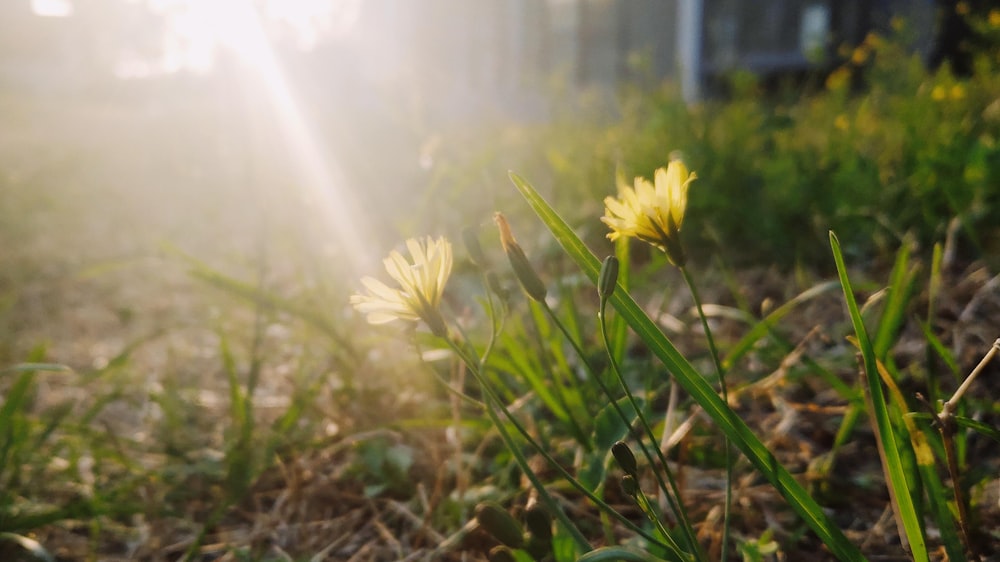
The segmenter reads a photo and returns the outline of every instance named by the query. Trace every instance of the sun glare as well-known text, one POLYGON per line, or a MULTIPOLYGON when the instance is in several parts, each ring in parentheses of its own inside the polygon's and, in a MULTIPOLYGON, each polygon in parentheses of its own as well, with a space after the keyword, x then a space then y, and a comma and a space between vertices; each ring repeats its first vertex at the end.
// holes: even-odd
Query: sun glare
POLYGON ((259 4, 246 0, 171 0, 176 10, 173 27, 180 41, 179 45, 189 49, 177 62, 203 69, 211 68, 216 49, 225 49, 241 62, 246 87, 265 91, 270 106, 276 117, 281 136, 295 167, 294 183, 303 191, 302 196, 314 204, 331 237, 353 267, 364 263, 366 232, 347 178, 335 158, 323 151, 317 133, 311 129, 296 100, 293 90, 283 72, 280 60, 273 48, 267 27, 269 23, 283 22, 299 33, 299 44, 314 40, 319 25, 330 15, 333 4, 330 0, 271 1, 259 4))
MULTIPOLYGON (((227 76, 241 81, 237 88, 263 93, 279 127, 279 134, 294 167, 292 183, 303 192, 299 195, 317 210, 331 240, 353 267, 363 267, 369 261, 366 257, 367 225, 363 220, 348 179, 336 158, 323 149, 320 132, 312 130, 311 121, 302 112, 273 45, 280 38, 284 50, 289 44, 300 49, 312 48, 322 36, 344 35, 357 20, 360 0, 147 0, 147 6, 163 20, 165 33, 162 60, 153 61, 125 54, 118 64, 117 73, 120 78, 139 79, 182 71, 210 73, 224 55, 227 63, 238 62, 239 72, 227 72, 227 76)), ((59 0, 36 0, 53 3, 59 0)))
POLYGON ((250 64, 250 70, 266 92, 297 170, 297 184, 302 188, 305 199, 315 204, 329 233, 350 263, 345 265, 358 268, 366 263, 366 227, 347 178, 335 158, 324 154, 315 134, 311 129, 296 100, 291 87, 283 72, 279 61, 261 28, 259 19, 251 17, 236 28, 230 38, 240 57, 250 64))
POLYGON ((167 72, 184 69, 205 72, 210 71, 220 50, 226 50, 249 62, 261 56, 259 36, 263 33, 257 9, 246 0, 159 0, 152 3, 153 9, 161 13, 166 20, 167 33, 164 48, 164 68, 167 72))
POLYGON ((31 8, 34 14, 43 17, 67 17, 73 15, 73 4, 68 0, 31 0, 31 8))
MULTIPOLYGON (((149 0, 148 5, 154 13, 164 18, 166 31, 163 71, 192 70, 198 72, 210 72, 217 56, 224 52, 235 55, 244 61, 252 63, 264 55, 260 50, 259 36, 286 38, 299 49, 313 48, 323 36, 333 36, 345 33, 356 21, 360 6, 359 0, 149 0)), ((67 5, 66 0, 33 0, 36 12, 57 10, 59 6, 67 5)))

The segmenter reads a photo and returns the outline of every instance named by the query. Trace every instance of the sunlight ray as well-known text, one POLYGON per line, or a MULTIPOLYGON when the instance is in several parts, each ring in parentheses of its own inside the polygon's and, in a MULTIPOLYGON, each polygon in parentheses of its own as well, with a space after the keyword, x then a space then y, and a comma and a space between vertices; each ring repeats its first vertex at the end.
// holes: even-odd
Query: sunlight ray
POLYGON ((347 259, 349 268, 362 267, 372 260, 364 258, 370 253, 365 251, 371 240, 357 200, 351 193, 349 180, 340 165, 321 150, 321 144, 309 126, 297 102, 293 91, 282 71, 281 64, 270 43, 257 8, 245 2, 230 0, 225 3, 226 31, 218 36, 220 41, 234 52, 250 72, 250 77, 258 83, 276 117, 280 132, 291 156, 297 176, 293 183, 305 192, 301 194, 320 212, 325 234, 332 240, 340 255, 347 259))

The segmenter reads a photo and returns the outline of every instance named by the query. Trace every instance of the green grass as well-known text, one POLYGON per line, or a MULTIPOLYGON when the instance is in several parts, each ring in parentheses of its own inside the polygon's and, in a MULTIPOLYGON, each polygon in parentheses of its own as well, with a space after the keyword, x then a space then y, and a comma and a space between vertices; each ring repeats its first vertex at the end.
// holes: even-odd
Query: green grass
MULTIPOLYGON (((847 58, 829 74, 817 72, 796 85, 770 91, 751 74, 732 76, 729 97, 687 105, 670 84, 654 90, 626 87, 619 92, 620 108, 613 116, 596 108, 591 113, 557 109, 552 125, 515 127, 492 134, 511 158, 483 161, 481 152, 468 153, 466 144, 444 153, 432 176, 436 198, 450 186, 446 201, 461 201, 464 193, 486 193, 490 205, 514 209, 495 178, 510 168, 538 183, 557 208, 574 210, 570 218, 601 215, 601 198, 615 193, 616 177, 651 176, 673 150, 682 150, 689 167, 700 175, 691 192, 689 218, 703 226, 685 234, 691 258, 698 263, 719 255, 739 266, 774 262, 787 269, 801 264, 833 273, 826 251, 828 230, 839 232, 847 257, 890 256, 904 239, 925 250, 945 238, 950 222, 955 218, 960 252, 996 263, 1000 201, 994 187, 1000 179, 998 148, 1000 121, 994 101, 1000 85, 999 63, 988 48, 976 53, 975 73, 956 77, 947 66, 928 70, 909 48, 910 34, 904 27, 888 36, 870 36, 865 42, 867 57, 860 65, 847 58), (491 174, 483 181, 484 167, 491 174)), ((585 226, 581 235, 589 244, 602 235, 599 226, 585 226)), ((469 213, 477 214, 482 200, 475 200, 469 213)), ((988 40, 998 41, 994 29, 988 40)))
MULTIPOLYGON (((764 560, 775 551, 790 560, 815 555, 851 560, 884 556, 961 560, 1000 553, 997 508, 983 492, 995 479, 998 412, 982 373, 943 420, 941 408, 993 341, 960 344, 958 318, 996 270, 1000 236, 1000 60, 984 51, 970 77, 925 68, 905 50, 905 29, 896 37, 867 38, 865 63, 848 62, 796 90, 768 92, 751 76, 733 76, 731 98, 686 106, 671 88, 620 91, 619 114, 555 113, 552 122, 444 137, 433 168, 422 176, 398 172, 427 196, 407 195, 407 208, 386 210, 381 237, 431 232, 455 239, 466 224, 483 241, 474 264, 460 251, 444 308, 464 360, 421 327, 370 326, 346 304, 359 283, 340 253, 326 254, 307 204, 289 195, 281 165, 242 144, 240 118, 228 113, 219 121, 229 134, 206 140, 190 134, 210 111, 204 107, 180 120, 82 101, 45 116, 31 100, 0 99, 25 140, 20 151, 0 145, 12 167, 1 178, 0 235, 20 243, 0 246, 0 559, 14 548, 90 561, 118 556, 200 560, 230 554, 246 561, 351 556, 367 545, 384 557, 484 558, 499 536, 472 529, 480 501, 508 512, 521 539, 507 546, 516 560, 764 560), (729 388, 728 401, 720 397, 716 370, 683 278, 657 253, 627 241, 609 245, 599 218, 619 176, 648 175, 678 148, 696 173, 683 237, 729 388), (543 303, 524 297, 494 235, 479 227, 496 210, 505 211, 548 295, 543 303), (727 465, 725 437, 741 452, 733 465, 735 498, 728 549, 718 533, 727 465), (596 289, 602 256, 613 253, 622 266, 605 315, 596 289), (637 490, 621 490, 623 471, 610 452, 619 439, 637 453, 637 490), (660 458, 655 450, 668 407, 682 422, 681 441, 660 458), (262 173, 247 184, 240 159, 226 160, 213 143, 258 157, 262 173), (107 111, 115 127, 90 145, 96 110, 107 111), (162 152, 160 164, 142 167, 142 146, 162 152), (875 524, 890 502, 899 526, 875 524), (746 281, 764 269, 780 281, 746 281), (38 131, 75 131, 55 141, 38 131)), ((395 182, 393 153, 374 159, 395 182)), ((994 330, 990 316, 973 327, 994 330)))

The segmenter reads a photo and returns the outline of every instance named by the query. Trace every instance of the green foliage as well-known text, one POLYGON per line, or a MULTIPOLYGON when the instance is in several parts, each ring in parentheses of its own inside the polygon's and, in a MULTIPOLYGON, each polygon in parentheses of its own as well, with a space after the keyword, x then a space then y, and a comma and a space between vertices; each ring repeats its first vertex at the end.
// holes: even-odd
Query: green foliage
POLYGON ((0 370, 0 383, 6 388, 0 413, 0 531, 30 531, 41 526, 76 518, 121 517, 142 511, 143 507, 130 497, 144 480, 140 468, 130 459, 105 441, 102 435, 88 427, 89 421, 111 401, 103 396, 86 406, 71 397, 45 405, 46 375, 83 379, 65 366, 43 362, 46 352, 41 345, 29 354, 29 361, 0 370))
POLYGON ((778 544, 773 538, 773 533, 770 529, 762 534, 758 539, 742 543, 739 548, 745 562, 764 562, 768 556, 774 555, 778 550, 778 544))
POLYGON ((414 450, 409 446, 399 443, 391 443, 385 439, 377 438, 363 441, 357 445, 357 459, 351 471, 365 484, 364 491, 366 496, 375 497, 385 493, 397 495, 404 495, 412 491, 413 482, 408 473, 413 463, 414 450))
MULTIPOLYGON (((754 76, 742 72, 731 77, 729 97, 686 105, 671 84, 655 90, 628 86, 619 93, 619 113, 557 109, 552 124, 506 129, 490 140, 504 145, 505 166, 535 180, 557 208, 574 210, 567 218, 573 225, 586 216, 581 236, 589 242, 598 235, 593 219, 602 213, 601 198, 616 194, 616 177, 651 176, 672 150, 683 149, 687 165, 700 176, 690 190, 689 215, 701 227, 683 233, 692 259, 703 262, 721 252, 731 264, 772 263, 829 267, 824 248, 828 230, 839 231, 847 255, 885 255, 908 234, 923 249, 944 238, 953 217, 959 221, 963 252, 972 257, 984 256, 995 264, 1000 226, 1000 102, 1000 62, 994 54, 1000 43, 996 38, 979 52, 971 76, 955 76, 947 65, 929 70, 910 47, 905 28, 887 37, 871 34, 857 49, 859 55, 828 72, 815 71, 793 90, 767 92, 754 76)), ((483 157, 457 153, 450 166, 446 160, 435 179, 462 192, 466 182, 483 168, 483 157)), ((504 202, 502 193, 490 197, 498 206, 504 202)), ((481 181, 467 187, 479 193, 481 181)))

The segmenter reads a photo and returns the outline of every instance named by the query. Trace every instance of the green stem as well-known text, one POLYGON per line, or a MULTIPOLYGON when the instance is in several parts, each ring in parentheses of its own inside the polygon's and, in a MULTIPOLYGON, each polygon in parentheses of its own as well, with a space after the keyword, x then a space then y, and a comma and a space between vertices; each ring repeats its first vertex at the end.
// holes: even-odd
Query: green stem
MULTIPOLYGON (((650 533, 639 527, 591 492, 577 480, 539 444, 501 401, 478 367, 478 363, 472 360, 474 355, 461 348, 456 342, 449 340, 449 344, 467 365, 491 403, 496 405, 520 434, 568 483, 585 496, 599 508, 609 513, 624 525, 655 545, 664 548, 670 548, 650 533)), ((583 541, 581 546, 586 545, 585 550, 591 550, 589 544, 554 501, 531 470, 523 456, 515 446, 509 434, 491 408, 487 408, 492 421, 497 427, 505 444, 511 451, 519 465, 537 490, 540 497, 553 512, 559 521, 566 527, 577 542, 583 541)))
POLYGON ((499 335, 503 328, 506 317, 506 307, 503 300, 499 296, 494 294, 490 286, 485 269, 480 269, 480 273, 481 281, 486 293, 486 304, 487 314, 490 319, 490 334, 488 343, 478 362, 480 369, 484 366, 494 347, 499 335), (502 314, 498 315, 494 300, 495 295, 498 299, 502 310, 502 314))
MULTIPOLYGON (((672 541, 667 530, 658 516, 654 507, 645 494, 639 489, 634 497, 636 503, 640 509, 647 517, 652 525, 665 537, 672 541)), ((677 555, 683 559, 691 557, 685 557, 684 554, 675 543, 673 543, 677 550, 677 555)))
MULTIPOLYGON (((720 390, 723 401, 728 405, 728 392, 723 369, 713 335, 704 312, 700 297, 692 277, 686 267, 680 265, 679 269, 690 291, 700 318, 719 381, 720 390)), ((726 471, 726 483, 724 507, 724 515, 721 550, 721 560, 725 562, 728 550, 730 523, 733 494, 733 461, 729 437, 727 435, 724 439, 724 452, 726 471)))
MULTIPOLYGON (((631 428, 632 422, 622 409, 608 387, 586 359, 584 352, 578 343, 570 334, 563 324, 547 304, 543 303, 546 311, 574 349, 588 373, 591 379, 596 381, 627 428, 631 428)), ((671 507, 675 514, 682 513, 673 499, 659 471, 654 470, 654 475, 659 486, 663 491, 669 502, 671 507)), ((637 402, 629 395, 630 402, 637 416, 641 420, 649 436, 653 435, 637 402)), ((675 494, 680 502, 676 486, 669 468, 661 454, 660 459, 668 476, 675 494)), ((655 466, 655 462, 644 443, 640 440, 639 445, 651 466, 655 466)), ((602 334, 606 350, 610 353, 609 343, 602 315, 600 315, 602 326, 602 334)), ((670 535, 663 531, 664 536, 671 542, 679 555, 684 554, 670 535)), ((687 532, 687 519, 678 515, 678 520, 682 522, 687 532)), ((692 543, 691 548, 696 551, 696 543, 692 543)), ((614 358, 610 359, 614 365, 614 358)))
MULTIPOLYGON (((546 304, 545 309, 570 343, 586 369, 588 374, 592 380, 596 381, 601 390, 607 398, 631 435, 632 421, 619 404, 611 390, 600 375, 590 364, 579 345, 570 335, 551 309, 546 304)), ((677 508, 667 486, 659 472, 654 470, 653 473, 660 488, 666 496, 674 513, 677 514, 677 508)), ((604 348, 610 351, 603 315, 597 315, 601 320, 601 333, 604 339, 604 348)), ((651 466, 657 466, 643 442, 639 440, 639 446, 651 466)), ((631 400, 632 408, 640 419, 644 418, 636 401, 631 400)), ((665 467, 667 463, 661 457, 661 461, 665 467)), ((612 356, 611 363, 615 366, 615 361, 612 356)))
MULTIPOLYGON (((566 339, 571 345, 591 379, 597 379, 603 388, 603 382, 596 376, 593 368, 587 360, 581 347, 565 325, 545 301, 539 301, 541 306, 566 339)), ((606 538, 609 543, 613 543, 613 531, 610 526, 606 513, 602 511, 601 518, 605 531, 606 538)), ((570 372, 571 381, 577 394, 578 400, 584 396, 576 377, 570 372)), ((609 399, 615 405, 627 428, 631 424, 614 402, 614 398, 608 394, 609 399)), ((585 444, 587 451, 592 451, 595 445, 588 439, 585 444)), ((603 499, 603 484, 595 490, 596 494, 603 499)), ((563 406, 569 411, 568 405, 563 406)))
POLYGON ((450 338, 446 339, 452 348, 467 365, 479 383, 486 397, 486 410, 493 424, 497 429, 504 443, 513 455, 519 467, 538 492, 541 499, 553 513, 556 518, 583 551, 587 552, 593 549, 587 540, 550 495, 529 465, 523 454, 513 441, 503 422, 496 413, 494 407, 499 407, 515 426, 519 425, 510 413, 491 389, 478 367, 479 363, 468 351, 450 338))
MULTIPOLYGON (((593 446, 586 432, 578 420, 566 397, 566 390, 562 380, 555 368, 546 368, 552 382, 552 386, 556 400, 565 412, 572 432, 579 443, 583 445, 587 451, 592 450, 593 446)), ((553 319, 569 340, 573 343, 573 339, 569 336, 564 327, 544 301, 536 301, 553 319)), ((545 348, 541 346, 542 338, 542 331, 537 317, 532 315, 533 323, 538 334, 537 342, 540 346, 539 356, 546 357, 545 348)), ((569 372, 570 384, 573 385, 578 397, 581 396, 579 386, 575 381, 575 377, 569 372)))
MULTIPOLYGON (((679 488, 649 423, 627 385, 619 366, 611 351, 606 322, 605 301, 600 305, 599 318, 602 337, 612 369, 635 412, 654 450, 669 484, 669 492, 664 484, 659 471, 654 470, 654 475, 663 491, 668 503, 684 533, 686 541, 692 553, 700 557, 700 550, 680 494, 679 488)), ((625 421, 626 425, 630 425, 624 414, 617 405, 616 401, 611 396, 610 391, 598 377, 594 378, 599 381, 602 388, 625 421)), ((639 440, 640 448, 650 465, 655 467, 656 463, 643 441, 639 440)))

